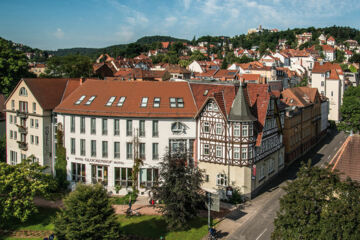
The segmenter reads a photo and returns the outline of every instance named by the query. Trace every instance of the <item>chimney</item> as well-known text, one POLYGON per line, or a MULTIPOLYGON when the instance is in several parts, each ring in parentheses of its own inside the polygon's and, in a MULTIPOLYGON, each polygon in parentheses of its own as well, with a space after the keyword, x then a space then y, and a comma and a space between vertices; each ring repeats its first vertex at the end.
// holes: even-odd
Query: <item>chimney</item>
POLYGON ((80 80, 80 85, 82 85, 86 80, 86 78, 85 77, 81 77, 80 80))

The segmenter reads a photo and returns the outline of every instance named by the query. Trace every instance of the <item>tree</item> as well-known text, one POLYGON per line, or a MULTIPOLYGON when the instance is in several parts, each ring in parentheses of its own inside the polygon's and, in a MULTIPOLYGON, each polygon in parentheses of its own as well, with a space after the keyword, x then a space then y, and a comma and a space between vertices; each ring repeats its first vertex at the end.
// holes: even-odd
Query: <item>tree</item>
POLYGON ((105 240, 114 239, 120 239, 120 226, 116 219, 116 216, 106 191, 101 184, 92 185, 78 184, 75 191, 71 192, 64 200, 64 207, 57 214, 54 220, 55 229, 54 230, 55 234, 59 240, 69 239, 107 239, 105 240))
POLYGON ((37 211, 34 201, 34 196, 47 196, 48 192, 56 188, 56 184, 51 175, 42 173, 47 168, 41 166, 37 163, 32 163, 32 155, 28 159, 24 159, 20 164, 14 165, 9 165, 5 163, 0 163, 0 228, 2 223, 6 223, 6 221, 12 218, 16 218, 23 222, 27 220, 30 215, 37 211))
POLYGON ((221 69, 227 69, 228 66, 226 65, 228 65, 227 60, 227 58, 224 58, 221 65, 221 69))
POLYGON ((91 59, 87 56, 75 55, 68 55, 63 57, 57 56, 52 57, 47 61, 46 67, 45 74, 41 75, 41 77, 51 77, 62 78, 60 77, 72 78, 89 77, 93 75, 93 71, 91 59))
POLYGON ((343 99, 343 104, 340 109, 342 116, 342 120, 339 125, 339 129, 346 131, 350 131, 359 132, 360 130, 360 86, 356 87, 351 86, 345 91, 343 99))
POLYGON ((161 183, 153 187, 154 198, 164 203, 164 205, 161 210, 166 221, 169 229, 184 229, 188 227, 188 221, 196 216, 200 207, 204 202, 204 196, 200 195, 201 185, 203 181, 203 174, 197 167, 189 166, 186 161, 186 154, 180 153, 167 153, 161 163, 160 174, 161 183))
POLYGON ((360 63, 360 54, 353 54, 353 56, 349 58, 349 62, 354 63, 360 63))
POLYGON ((192 61, 196 60, 197 61, 207 60, 208 58, 201 53, 201 52, 197 50, 195 51, 194 51, 190 57, 191 62, 192 61))
POLYGON ((58 185, 61 190, 66 190, 69 184, 67 180, 67 175, 66 168, 67 164, 66 157, 66 150, 63 145, 63 131, 59 128, 58 127, 56 136, 57 140, 56 160, 55 164, 55 168, 56 178, 58 185))
POLYGON ((332 172, 330 168, 326 168, 312 167, 310 160, 307 164, 303 164, 297 175, 297 179, 290 183, 284 188, 286 193, 280 200, 280 209, 274 222, 275 229, 272 235, 272 239, 351 239, 359 239, 360 233, 360 217, 356 213, 360 207, 360 191, 358 186, 349 179, 345 182, 341 182, 338 174, 332 172))
POLYGON ((7 96, 10 94, 21 78, 26 77, 33 77, 36 76, 28 71, 28 60, 24 54, 24 53, 19 51, 14 48, 10 42, 0 38, 0 91, 7 96))
POLYGON ((140 168, 143 164, 144 163, 142 159, 138 157, 136 157, 134 161, 134 164, 132 170, 132 187, 133 193, 137 193, 138 191, 138 176, 140 169, 140 168))
POLYGON ((6 160, 6 139, 5 134, 4 136, 0 136, 0 162, 4 162, 5 164, 6 160))
POLYGON ((336 49, 336 58, 335 62, 340 63, 344 62, 345 59, 345 55, 344 51, 339 51, 341 50, 336 49))

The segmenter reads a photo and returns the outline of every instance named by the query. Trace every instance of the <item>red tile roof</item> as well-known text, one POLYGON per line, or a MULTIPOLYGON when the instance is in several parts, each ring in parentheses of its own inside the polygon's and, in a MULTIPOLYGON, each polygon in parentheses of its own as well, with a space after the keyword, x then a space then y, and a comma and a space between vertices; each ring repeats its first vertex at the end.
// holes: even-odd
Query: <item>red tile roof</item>
POLYGON ((161 42, 162 46, 162 48, 167 49, 169 46, 170 42, 161 42))
POLYGON ((335 39, 331 36, 326 40, 329 41, 335 41, 335 39))
POLYGON ((314 104, 316 101, 316 97, 320 98, 317 88, 303 87, 298 87, 294 88, 289 88, 283 91, 282 92, 282 100, 286 105, 291 106, 305 107, 314 104))
POLYGON ((193 118, 197 111, 195 103, 192 96, 191 90, 187 82, 135 82, 113 81, 106 81, 87 80, 82 86, 77 89, 54 110, 57 112, 67 114, 106 116, 144 117, 173 118, 193 118), (183 98, 184 104, 184 108, 171 108, 169 103, 171 97, 178 98, 183 98), (160 108, 153 108, 153 102, 155 97, 161 97, 160 108), (117 96, 112 106, 105 106, 111 96, 117 96), (148 102, 147 107, 140 107, 141 102, 143 97, 148 97, 148 102), (122 96, 126 97, 125 101, 122 107, 118 107, 117 103, 122 96), (83 95, 87 96, 81 104, 75 106, 75 102, 83 95), (92 96, 97 96, 93 102, 89 105, 85 105, 86 101, 92 96))
POLYGON ((321 45, 323 51, 328 52, 334 52, 335 50, 332 46, 328 45, 321 45))

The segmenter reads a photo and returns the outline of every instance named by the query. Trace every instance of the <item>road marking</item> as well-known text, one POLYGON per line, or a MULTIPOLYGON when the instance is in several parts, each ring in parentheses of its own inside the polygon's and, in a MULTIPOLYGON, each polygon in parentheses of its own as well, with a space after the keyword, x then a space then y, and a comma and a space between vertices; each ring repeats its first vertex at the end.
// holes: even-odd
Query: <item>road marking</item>
POLYGON ((263 232, 255 239, 258 240, 262 237, 262 236, 267 230, 267 228, 265 228, 263 232))

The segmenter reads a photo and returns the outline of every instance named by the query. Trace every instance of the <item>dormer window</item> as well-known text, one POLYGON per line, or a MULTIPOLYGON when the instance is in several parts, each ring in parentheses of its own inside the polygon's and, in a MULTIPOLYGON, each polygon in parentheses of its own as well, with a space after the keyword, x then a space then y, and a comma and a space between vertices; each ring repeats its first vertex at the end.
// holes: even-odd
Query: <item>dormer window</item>
POLYGON ((203 96, 207 96, 208 92, 208 90, 205 90, 203 96))
POLYGON ((154 100, 153 107, 155 108, 159 108, 160 106, 160 98, 159 97, 155 97, 154 100))
POLYGON ((177 107, 179 108, 183 108, 184 107, 184 103, 183 98, 177 98, 177 107))
POLYGON ((176 98, 170 98, 170 107, 172 108, 176 108, 176 98))
POLYGON ((184 107, 184 103, 183 98, 172 98, 168 99, 170 100, 170 107, 173 108, 182 108, 184 107))
POLYGON ((211 111, 213 110, 213 104, 210 102, 208 105, 208 110, 211 111))
POLYGON ((106 104, 106 106, 111 106, 115 100, 116 98, 117 97, 114 96, 110 97, 110 98, 106 104))
POLYGON ((123 96, 121 97, 120 98, 117 104, 118 107, 122 107, 124 103, 124 102, 126 99, 127 98, 123 96))
POLYGON ((172 122, 171 128, 172 132, 176 133, 183 132, 184 128, 184 125, 180 122, 174 122, 173 124, 172 122))
POLYGON ((89 105, 93 102, 96 97, 97 96, 91 96, 85 104, 85 105, 89 105))
POLYGON ((78 105, 84 100, 86 96, 84 95, 80 97, 75 103, 77 105, 78 105))
POLYGON ((143 97, 141 103, 141 107, 147 107, 148 99, 148 97, 143 97))
POLYGON ((27 94, 28 96, 27 91, 25 87, 21 87, 23 88, 20 88, 19 95, 22 96, 27 96, 27 94))

